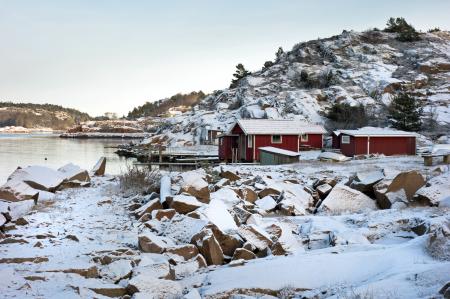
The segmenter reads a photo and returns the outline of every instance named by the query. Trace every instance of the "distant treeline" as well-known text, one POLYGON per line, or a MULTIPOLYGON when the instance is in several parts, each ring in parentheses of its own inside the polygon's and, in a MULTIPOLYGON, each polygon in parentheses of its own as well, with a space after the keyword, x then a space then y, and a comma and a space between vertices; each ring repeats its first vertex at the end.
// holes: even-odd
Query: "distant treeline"
POLYGON ((128 113, 128 118, 133 119, 145 116, 157 116, 161 114, 165 114, 170 108, 180 106, 193 106, 199 103, 206 95, 202 91, 196 92, 195 91, 188 94, 183 94, 179 93, 169 98, 160 100, 153 102, 147 102, 143 105, 135 108, 128 113))
POLYGON ((7 102, 0 102, 0 123, 0 127, 9 126, 20 126, 28 128, 41 127, 47 127, 55 129, 66 129, 81 122, 87 121, 92 118, 87 114, 71 108, 66 108, 58 105, 48 104, 19 103, 7 102), (2 108, 14 108, 12 109, 1 109, 2 108), (63 112, 65 116, 60 115, 63 112))

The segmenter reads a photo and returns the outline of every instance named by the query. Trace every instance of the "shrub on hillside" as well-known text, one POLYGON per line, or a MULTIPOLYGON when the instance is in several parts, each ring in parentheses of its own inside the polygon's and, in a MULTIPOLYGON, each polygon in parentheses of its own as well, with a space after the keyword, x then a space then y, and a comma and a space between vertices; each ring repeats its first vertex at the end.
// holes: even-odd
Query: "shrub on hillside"
POLYGON ((398 18, 390 18, 387 23, 387 26, 384 31, 386 32, 397 33, 397 39, 400 41, 405 42, 409 42, 416 41, 420 40, 419 32, 417 32, 413 26, 407 23, 405 19, 400 17, 396 17, 398 18))
POLYGON ((347 103, 334 103, 329 110, 325 116, 331 121, 333 128, 352 129, 363 127, 368 124, 368 118, 365 107, 361 104, 357 106, 352 106, 347 103))

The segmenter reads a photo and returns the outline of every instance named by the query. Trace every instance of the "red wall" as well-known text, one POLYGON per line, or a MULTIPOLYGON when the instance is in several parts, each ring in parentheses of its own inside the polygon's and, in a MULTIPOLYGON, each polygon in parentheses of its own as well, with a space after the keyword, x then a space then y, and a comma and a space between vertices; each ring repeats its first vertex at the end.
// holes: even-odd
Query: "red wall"
POLYGON ((321 134, 308 134, 308 141, 304 142, 302 142, 300 136, 299 139, 299 145, 302 146, 308 146, 314 148, 321 149, 323 144, 323 135, 321 134))
MULTIPOLYGON (((415 137, 396 137, 370 137, 370 144, 369 153, 372 154, 397 155, 415 155, 416 151, 416 146, 415 137)), ((342 153, 347 156, 362 155, 367 154, 367 137, 356 137, 350 136, 350 144, 344 144, 341 142, 340 148, 342 153)))

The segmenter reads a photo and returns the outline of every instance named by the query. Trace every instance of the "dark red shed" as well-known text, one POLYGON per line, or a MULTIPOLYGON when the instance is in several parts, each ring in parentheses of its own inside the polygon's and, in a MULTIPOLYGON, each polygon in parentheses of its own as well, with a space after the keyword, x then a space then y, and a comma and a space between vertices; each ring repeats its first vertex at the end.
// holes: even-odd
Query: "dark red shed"
POLYGON ((333 145, 338 144, 342 153, 347 156, 363 155, 370 154, 399 155, 416 155, 416 134, 414 133, 384 128, 365 127, 357 130, 343 130, 335 131, 334 134, 338 139, 333 141, 333 145))

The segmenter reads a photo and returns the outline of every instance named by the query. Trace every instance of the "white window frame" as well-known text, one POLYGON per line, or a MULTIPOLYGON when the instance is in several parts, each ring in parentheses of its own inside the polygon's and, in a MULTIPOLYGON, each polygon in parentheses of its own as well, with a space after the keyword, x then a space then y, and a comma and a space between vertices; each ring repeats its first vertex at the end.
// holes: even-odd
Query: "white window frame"
POLYGON ((344 144, 350 144, 350 136, 346 135, 342 135, 341 139, 341 143, 344 144))
POLYGON ((282 142, 282 135, 276 134, 278 135, 271 135, 271 143, 274 144, 281 144, 282 142), (280 137, 279 141, 275 142, 274 140, 274 136, 278 136, 280 137))
POLYGON ((309 140, 309 134, 301 134, 300 137, 301 142, 308 142, 309 140), (303 137, 307 136, 306 137, 306 138, 303 137))
POLYGON ((253 146, 253 136, 251 135, 247 135, 247 146, 248 148, 252 148, 253 146))

